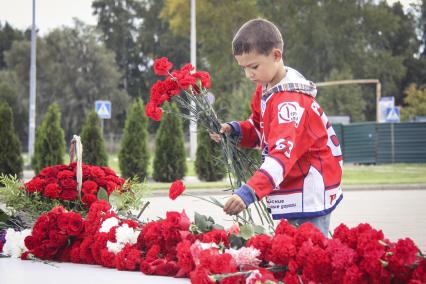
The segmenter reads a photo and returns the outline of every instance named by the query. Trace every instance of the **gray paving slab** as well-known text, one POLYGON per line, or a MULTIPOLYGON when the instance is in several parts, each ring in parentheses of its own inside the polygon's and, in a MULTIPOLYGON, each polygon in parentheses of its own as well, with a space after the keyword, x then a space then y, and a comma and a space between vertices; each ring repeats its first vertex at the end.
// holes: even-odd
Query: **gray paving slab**
MULTIPOLYGON (((339 206, 333 213, 331 221, 331 228, 333 229, 340 224, 344 223, 350 227, 356 226, 360 223, 370 223, 374 228, 382 230, 387 238, 393 241, 403 238, 408 237, 412 238, 422 251, 426 252, 426 208, 425 204, 426 198, 426 190, 371 190, 367 191, 349 191, 344 193, 344 198, 339 206)), ((213 217, 218 223, 228 227, 233 223, 232 218, 224 213, 221 208, 193 197, 185 196, 178 197, 175 201, 163 196, 153 196, 145 198, 150 204, 141 218, 150 219, 154 219, 158 217, 165 217, 165 211, 180 211, 184 210, 192 220, 195 212, 213 217)), ((226 200, 226 195, 217 195, 214 197, 223 202, 226 200)), ((201 195, 205 198, 209 195, 201 195)))

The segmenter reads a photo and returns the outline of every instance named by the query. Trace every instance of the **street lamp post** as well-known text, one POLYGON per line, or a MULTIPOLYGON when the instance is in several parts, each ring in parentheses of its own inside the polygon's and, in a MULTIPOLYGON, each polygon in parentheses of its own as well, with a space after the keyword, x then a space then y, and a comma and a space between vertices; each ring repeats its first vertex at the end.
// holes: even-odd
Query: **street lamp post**
POLYGON ((35 0, 33 0, 32 11, 32 19, 31 42, 31 53, 30 74, 29 105, 29 128, 28 147, 29 159, 31 162, 31 159, 34 154, 35 126, 36 126, 36 41, 35 18, 35 0))
MULTIPOLYGON (((191 37, 190 44, 190 57, 191 63, 195 68, 196 66, 196 0, 191 0, 191 20, 190 39, 191 37)), ((197 145, 197 122, 192 120, 190 120, 189 132, 190 136, 190 158, 191 160, 195 160, 197 145)), ((193 101, 192 103, 192 107, 195 107, 195 103, 193 101)))

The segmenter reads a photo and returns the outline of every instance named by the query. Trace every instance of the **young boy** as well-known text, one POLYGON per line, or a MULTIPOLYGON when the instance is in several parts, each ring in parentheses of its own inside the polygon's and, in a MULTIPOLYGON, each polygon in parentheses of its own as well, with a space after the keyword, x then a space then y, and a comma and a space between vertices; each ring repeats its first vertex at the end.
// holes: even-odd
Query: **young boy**
MULTIPOLYGON (((225 204, 224 211, 231 215, 238 214, 252 203, 265 197, 273 219, 287 219, 291 224, 298 225, 311 221, 326 237, 329 230, 330 214, 343 197, 340 183, 342 171, 342 153, 335 133, 322 109, 315 100, 316 88, 312 82, 308 81, 297 71, 284 65, 282 57, 284 45, 280 31, 273 23, 263 19, 254 19, 245 23, 236 34, 233 40, 233 53, 237 62, 243 69, 247 77, 257 85, 251 104, 252 113, 249 119, 245 121, 222 124, 221 133, 239 136, 241 147, 261 147, 263 163, 246 184, 235 191, 225 204)), ((219 142, 220 134, 211 134, 212 139, 219 142)))

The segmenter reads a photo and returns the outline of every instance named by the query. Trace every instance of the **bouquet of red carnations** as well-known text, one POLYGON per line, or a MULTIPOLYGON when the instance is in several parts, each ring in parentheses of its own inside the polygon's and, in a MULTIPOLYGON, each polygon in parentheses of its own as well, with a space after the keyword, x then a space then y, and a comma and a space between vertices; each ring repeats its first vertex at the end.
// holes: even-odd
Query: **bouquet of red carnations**
POLYGON ((32 194, 37 193, 43 197, 52 200, 57 200, 61 202, 66 201, 77 201, 81 198, 82 205, 88 208, 91 204, 99 199, 98 196, 103 197, 106 193, 109 197, 114 190, 120 191, 125 182, 123 178, 118 177, 116 173, 108 167, 93 166, 82 164, 82 179, 81 197, 77 189, 76 170, 76 162, 66 165, 59 165, 47 167, 41 170, 40 173, 31 180, 24 184, 24 189, 27 193, 32 194))

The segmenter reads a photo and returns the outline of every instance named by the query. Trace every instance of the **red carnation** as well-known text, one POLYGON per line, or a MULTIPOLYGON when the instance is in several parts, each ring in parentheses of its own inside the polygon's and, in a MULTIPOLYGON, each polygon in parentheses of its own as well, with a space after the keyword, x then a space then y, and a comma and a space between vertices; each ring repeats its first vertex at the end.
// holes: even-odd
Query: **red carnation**
POLYGON ((77 199, 78 193, 76 189, 68 190, 70 189, 64 189, 61 193, 59 198, 63 200, 71 200, 69 201, 75 200, 77 199))
POLYGON ((295 232, 296 232, 296 228, 287 221, 288 220, 282 219, 278 225, 275 231, 275 233, 276 235, 281 234, 292 236, 294 236, 295 232))
POLYGON ((52 184, 48 184, 45 188, 44 195, 45 197, 49 197, 53 199, 54 199, 58 198, 61 192, 61 189, 57 183, 50 183, 52 184))
POLYGON ((152 119, 156 121, 160 121, 162 117, 163 112, 161 108, 157 107, 154 103, 150 101, 146 106, 145 109, 146 115, 152 119))
POLYGON ((87 207, 90 207, 91 204, 97 201, 97 196, 93 194, 84 194, 81 200, 87 207))
POLYGON ((184 192, 185 188, 185 186, 181 180, 175 180, 177 181, 173 182, 169 190, 169 198, 173 200, 174 200, 184 192))
POLYGON ((25 184, 26 191, 30 193, 38 192, 42 192, 44 187, 44 180, 38 177, 36 177, 32 179, 32 180, 25 184))
POLYGON ((268 261, 269 259, 272 241, 271 243, 271 238, 269 235, 263 234, 259 234, 261 235, 256 235, 250 239, 248 241, 246 245, 248 247, 252 247, 257 249, 260 250, 261 254, 259 258, 262 260, 264 260, 268 261))
POLYGON ((186 275, 191 271, 194 269, 195 265, 190 251, 191 245, 192 245, 190 241, 186 240, 184 240, 178 244, 176 248, 177 254, 178 264, 184 275, 186 275))
POLYGON ((91 169, 91 175, 96 178, 103 178, 105 177, 105 173, 100 167, 96 166, 92 166, 91 169))
POLYGON ((94 181, 88 180, 86 181, 84 181, 82 185, 82 192, 86 194, 94 194, 96 193, 98 189, 98 185, 94 181))
POLYGON ((173 64, 167 60, 169 59, 165 57, 161 57, 163 58, 156 59, 154 62, 154 66, 153 66, 155 74, 161 76, 167 76, 169 71, 172 68, 173 64))
POLYGON ((193 74, 193 76, 201 82, 202 87, 206 89, 210 89, 211 87, 211 81, 209 73, 204 71, 198 71, 193 74))
POLYGON ((57 175, 57 178, 60 179, 71 179, 75 176, 73 172, 68 170, 62 170, 64 171, 60 171, 57 175))
POLYGON ((271 248, 271 259, 275 264, 284 265, 288 265, 288 263, 291 259, 295 257, 297 252, 294 242, 293 238, 290 237, 286 235, 277 235, 273 238, 271 248))
POLYGON ((77 181, 73 179, 68 178, 60 180, 60 184, 63 190, 76 190, 77 186, 77 181))
POLYGON ((56 178, 58 171, 58 169, 56 167, 52 166, 50 167, 46 167, 40 171, 39 176, 46 178, 56 178))

